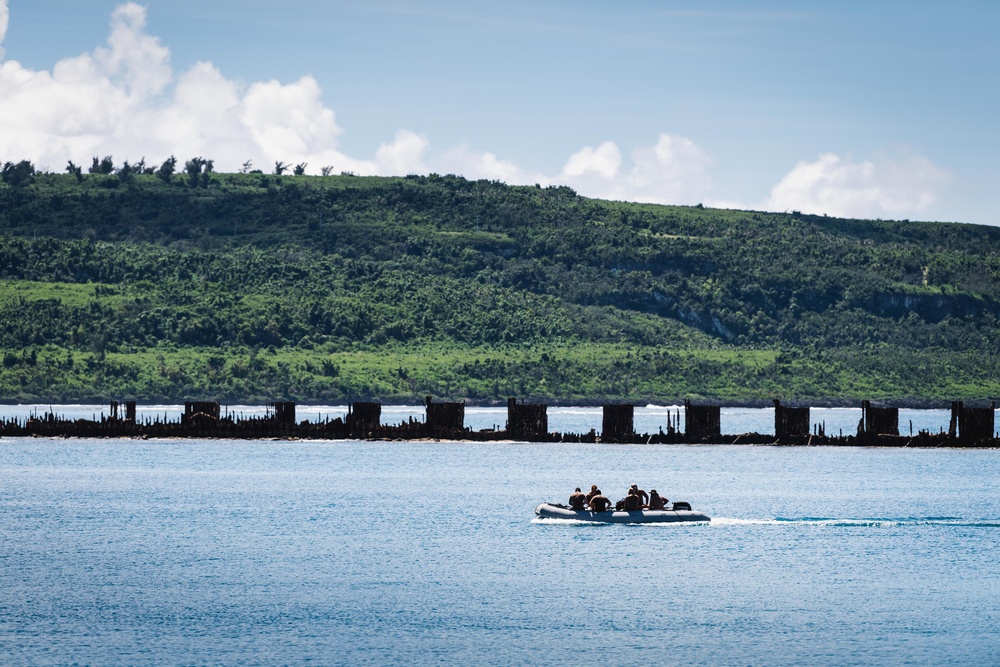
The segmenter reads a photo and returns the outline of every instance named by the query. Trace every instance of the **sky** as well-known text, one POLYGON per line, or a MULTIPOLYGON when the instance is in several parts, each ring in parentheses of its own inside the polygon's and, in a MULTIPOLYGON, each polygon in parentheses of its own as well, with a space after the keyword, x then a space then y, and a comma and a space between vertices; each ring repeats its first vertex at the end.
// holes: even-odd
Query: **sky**
POLYGON ((245 163, 270 172, 276 162, 374 175, 451 173, 518 184, 569 185, 583 195, 612 199, 889 219, 940 220, 1000 225, 1000 38, 1000 2, 838 1, 797 2, 522 0, 489 3, 466 0, 149 0, 143 3, 97 0, 0 0, 0 161, 30 159, 40 168, 62 172, 68 160, 88 166, 94 155, 158 164, 170 156, 213 158, 218 171, 236 171, 245 163))

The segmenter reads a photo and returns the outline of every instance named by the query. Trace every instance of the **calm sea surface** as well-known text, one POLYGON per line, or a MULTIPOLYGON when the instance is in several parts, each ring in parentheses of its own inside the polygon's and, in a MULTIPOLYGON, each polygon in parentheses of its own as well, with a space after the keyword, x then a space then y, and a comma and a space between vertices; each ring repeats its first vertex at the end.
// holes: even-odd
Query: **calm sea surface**
POLYGON ((8 438, 0 441, 0 664, 427 664, 1000 665, 1000 451, 738 447, 424 443, 66 440, 8 438), (587 525, 534 521, 533 507, 542 500, 564 501, 573 487, 597 483, 614 500, 634 481, 713 516, 711 525, 587 525))

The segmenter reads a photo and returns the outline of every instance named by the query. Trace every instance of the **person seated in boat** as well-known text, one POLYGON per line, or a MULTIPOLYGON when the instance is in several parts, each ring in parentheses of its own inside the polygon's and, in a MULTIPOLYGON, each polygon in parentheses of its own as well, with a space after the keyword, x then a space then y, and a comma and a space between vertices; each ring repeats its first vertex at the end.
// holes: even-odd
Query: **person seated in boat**
POLYGON ((649 498, 648 509, 651 510, 660 511, 664 510, 667 500, 661 497, 655 489, 652 489, 649 494, 649 498))
POLYGON ((642 504, 648 503, 648 495, 645 491, 638 488, 636 483, 631 485, 631 490, 634 490, 635 494, 639 497, 642 504))
POLYGON ((586 502, 588 505, 593 497, 600 494, 600 491, 595 483, 591 488, 591 489, 586 495, 586 502))
POLYGON ((624 502, 624 511, 638 511, 642 509, 642 502, 640 497, 636 493, 634 488, 630 488, 624 502))
POLYGON ((591 498, 589 502, 591 510, 595 512, 605 512, 611 505, 611 501, 603 495, 598 488, 595 495, 591 498))
POLYGON ((569 504, 570 508, 576 511, 584 511, 587 500, 586 494, 582 493, 580 487, 577 487, 569 498, 569 504))

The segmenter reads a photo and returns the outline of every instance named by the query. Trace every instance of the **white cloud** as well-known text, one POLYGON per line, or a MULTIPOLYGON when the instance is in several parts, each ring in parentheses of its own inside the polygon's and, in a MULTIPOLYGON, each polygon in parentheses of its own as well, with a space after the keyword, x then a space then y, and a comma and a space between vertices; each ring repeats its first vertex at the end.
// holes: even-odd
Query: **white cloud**
POLYGON ((95 49, 94 58, 104 72, 132 96, 141 99, 162 92, 173 77, 169 63, 170 51, 161 45, 158 39, 145 33, 146 21, 146 9, 130 1, 116 8, 112 15, 108 46, 95 49))
MULTIPOLYGON (((569 185, 585 196, 656 203, 705 204, 738 208, 790 210, 862 217, 896 216, 924 211, 933 204, 948 175, 925 157, 909 153, 856 162, 831 153, 797 164, 759 204, 747 205, 709 200, 711 156, 690 138, 662 132, 653 144, 634 148, 627 158, 612 140, 584 147, 569 156, 560 172, 554 175, 527 170, 493 152, 476 150, 465 143, 436 153, 426 135, 401 129, 369 158, 354 158, 337 149, 341 133, 334 111, 324 104, 319 83, 308 74, 291 83, 268 81, 244 84, 228 79, 212 63, 200 62, 177 74, 170 65, 170 50, 146 31, 147 9, 130 1, 113 10, 107 43, 87 53, 61 60, 49 71, 36 71, 0 57, 0 158, 33 160, 39 167, 60 170, 67 159, 86 165, 92 156, 113 155, 118 162, 148 157, 151 164, 172 154, 183 160, 198 155, 215 160, 218 170, 235 170, 247 160, 268 172, 275 162, 308 163, 311 174, 325 167, 362 174, 393 175, 435 172, 521 184, 569 185)), ((8 0, 0 0, 0 46, 8 30, 8 0)))
POLYGON ((429 146, 428 140, 422 135, 406 130, 400 130, 396 135, 392 144, 381 144, 376 153, 376 172, 383 175, 401 175, 423 173, 428 172, 423 160, 425 154, 429 146))
POLYGON ((580 177, 590 173, 608 180, 613 180, 617 175, 622 163, 622 155, 616 144, 610 141, 605 141, 595 149, 589 146, 585 147, 576 153, 571 155, 563 169, 562 175, 573 178, 580 177))
POLYGON ((549 183, 549 179, 542 174, 529 172, 524 170, 513 163, 499 158, 493 152, 479 152, 472 150, 466 143, 447 150, 435 161, 436 169, 439 173, 450 173, 461 174, 467 178, 476 179, 496 180, 511 184, 520 184, 549 183))
POLYGON ((0 59, 4 58, 4 49, 1 47, 5 38, 9 21, 9 10, 7 0, 0 0, 0 59))
POLYGON ((655 145, 639 147, 633 151, 631 168, 622 173, 623 158, 616 143, 607 141, 594 148, 588 146, 569 157, 558 180, 574 187, 582 194, 595 197, 657 203, 696 203, 712 186, 707 170, 711 162, 710 156, 689 138, 677 135, 661 133, 655 145))
POLYGON ((821 154, 815 161, 798 163, 773 189, 764 207, 770 210, 798 210, 809 213, 823 213, 835 216, 866 218, 897 216, 923 212, 936 201, 938 190, 948 182, 948 174, 926 158, 909 152, 894 156, 881 154, 862 162, 854 162, 832 153, 821 154))
MULTIPOLYGON (((655 145, 636 149, 627 168, 618 146, 609 140, 571 155, 561 173, 554 176, 528 171, 490 151, 477 151, 463 144, 432 155, 428 138, 411 130, 399 130, 391 141, 378 146, 373 158, 361 159, 342 154, 336 146, 342 131, 333 110, 324 105, 319 83, 309 75, 287 84, 272 80, 244 85, 228 79, 211 63, 199 62, 177 75, 170 65, 170 50, 146 31, 147 9, 131 1, 113 10, 107 43, 86 54, 60 60, 50 72, 32 70, 15 61, 0 62, 0 125, 7 130, 0 135, 0 155, 30 159, 40 166, 60 170, 67 159, 86 165, 93 155, 113 155, 118 162, 148 156, 151 163, 176 154, 181 160, 197 155, 214 159, 219 170, 234 170, 249 159, 258 167, 269 171, 275 162, 308 163, 313 174, 325 166, 361 174, 398 175, 434 171, 520 184, 569 184, 588 196, 659 202, 693 202, 710 184, 706 172, 708 157, 691 139, 662 133, 655 145)), ((0 0, 0 38, 6 30, 8 0, 0 0)))
MULTIPOLYGON (((244 85, 228 80, 210 63, 198 63, 176 78, 170 64, 170 50, 146 32, 146 8, 129 2, 113 11, 108 42, 94 51, 59 61, 50 72, 32 70, 15 61, 0 62, 0 125, 7 130, 0 135, 0 153, 5 159, 26 158, 57 170, 69 159, 86 164, 93 155, 113 154, 117 160, 164 159, 172 153, 183 159, 197 154, 215 159, 219 169, 234 169, 249 158, 265 169, 274 161, 314 161, 317 167, 335 163, 338 169, 374 171, 375 163, 350 159, 336 151, 336 140, 342 131, 336 123, 334 112, 323 104, 319 85, 310 75, 288 84, 271 81, 244 85)), ((6 1, 2 0, 0 16, 6 24, 6 1)))

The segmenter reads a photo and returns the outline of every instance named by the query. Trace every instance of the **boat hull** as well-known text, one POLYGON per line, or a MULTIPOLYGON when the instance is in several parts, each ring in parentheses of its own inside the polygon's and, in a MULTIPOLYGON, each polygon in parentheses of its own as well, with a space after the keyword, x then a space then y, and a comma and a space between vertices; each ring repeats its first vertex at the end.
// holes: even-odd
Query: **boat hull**
POLYGON ((633 511, 617 511, 611 510, 603 512, 579 511, 547 503, 542 503, 535 508, 536 515, 542 518, 572 520, 605 523, 659 523, 690 522, 709 522, 711 518, 702 513, 688 510, 671 510, 655 511, 651 510, 633 511))

